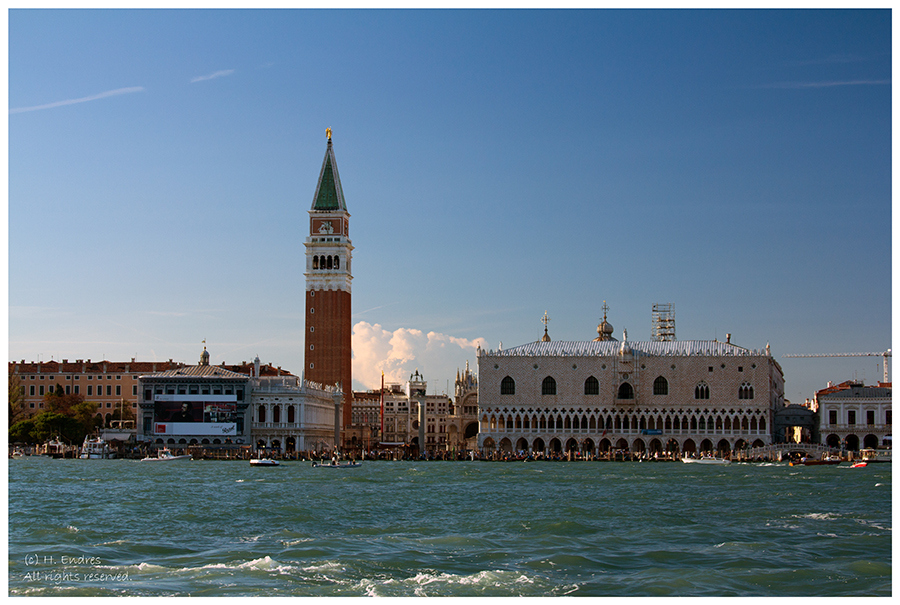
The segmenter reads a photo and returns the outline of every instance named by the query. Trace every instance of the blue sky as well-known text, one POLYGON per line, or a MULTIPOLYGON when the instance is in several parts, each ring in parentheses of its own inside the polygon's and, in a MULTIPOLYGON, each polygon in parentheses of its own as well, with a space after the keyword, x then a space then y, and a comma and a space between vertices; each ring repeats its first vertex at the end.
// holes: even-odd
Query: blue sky
POLYGON ((398 381, 419 368, 432 390, 444 391, 467 361, 475 369, 475 346, 510 347, 539 339, 545 309, 554 340, 592 340, 606 300, 617 339, 650 340, 652 304, 674 303, 678 339, 721 339, 759 350, 769 344, 785 371, 787 398, 801 402, 830 381, 881 379, 881 358, 784 359, 784 353, 882 352, 891 341, 891 16, 889 11, 441 11, 230 11, 14 10, 9 13, 9 359, 168 359, 196 363, 205 339, 214 363, 260 359, 299 373, 303 357, 304 246, 312 200, 330 126, 349 211, 353 246, 354 376, 371 388, 382 370, 398 381))

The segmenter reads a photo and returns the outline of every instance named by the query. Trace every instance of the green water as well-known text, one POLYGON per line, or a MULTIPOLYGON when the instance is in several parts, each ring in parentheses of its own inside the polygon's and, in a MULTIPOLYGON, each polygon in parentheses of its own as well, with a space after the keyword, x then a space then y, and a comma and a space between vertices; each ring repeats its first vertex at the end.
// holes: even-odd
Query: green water
POLYGON ((891 596, 891 465, 795 467, 785 465, 579 462, 368 462, 353 470, 313 469, 308 463, 288 462, 277 468, 252 468, 244 461, 144 463, 129 460, 93 461, 27 458, 9 461, 9 591, 10 595, 147 596, 891 596))

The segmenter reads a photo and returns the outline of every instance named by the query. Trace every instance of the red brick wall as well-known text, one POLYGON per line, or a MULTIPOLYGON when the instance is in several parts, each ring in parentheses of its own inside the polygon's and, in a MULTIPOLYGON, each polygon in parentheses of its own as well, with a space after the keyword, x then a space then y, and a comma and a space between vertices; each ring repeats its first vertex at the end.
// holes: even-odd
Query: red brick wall
POLYGON ((313 290, 306 293, 306 329, 304 370, 306 379, 326 386, 341 383, 344 393, 344 403, 342 413, 342 426, 349 427, 351 422, 352 382, 351 359, 351 296, 349 292, 329 290, 313 290))

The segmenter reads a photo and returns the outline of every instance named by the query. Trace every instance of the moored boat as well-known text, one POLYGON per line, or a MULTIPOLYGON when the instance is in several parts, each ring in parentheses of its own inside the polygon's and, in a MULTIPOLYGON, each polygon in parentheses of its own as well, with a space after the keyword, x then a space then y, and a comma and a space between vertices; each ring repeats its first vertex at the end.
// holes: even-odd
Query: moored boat
POLYGON ((721 465, 729 464, 732 462, 730 460, 722 458, 718 458, 713 456, 702 456, 699 458, 682 457, 681 461, 685 463, 696 463, 700 464, 721 465))
POLYGON ((94 437, 86 436, 79 455, 80 459, 111 459, 115 458, 115 454, 111 449, 108 443, 103 439, 99 437, 94 437))
POLYGON ((145 457, 140 461, 167 461, 190 460, 193 458, 190 454, 182 455, 175 455, 167 448, 162 448, 157 451, 157 457, 145 457))

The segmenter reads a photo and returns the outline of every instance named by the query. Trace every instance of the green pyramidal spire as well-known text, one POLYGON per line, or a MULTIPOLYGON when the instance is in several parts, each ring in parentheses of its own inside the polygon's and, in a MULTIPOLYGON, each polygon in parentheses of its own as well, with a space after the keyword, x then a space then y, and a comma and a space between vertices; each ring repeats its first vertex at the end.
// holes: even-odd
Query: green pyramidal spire
POLYGON ((347 211, 331 140, 331 128, 326 130, 328 139, 326 152, 319 178, 312 207, 313 211, 347 211))

